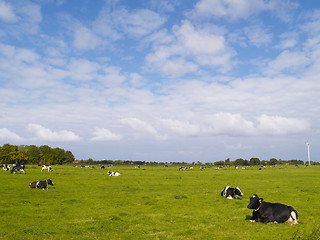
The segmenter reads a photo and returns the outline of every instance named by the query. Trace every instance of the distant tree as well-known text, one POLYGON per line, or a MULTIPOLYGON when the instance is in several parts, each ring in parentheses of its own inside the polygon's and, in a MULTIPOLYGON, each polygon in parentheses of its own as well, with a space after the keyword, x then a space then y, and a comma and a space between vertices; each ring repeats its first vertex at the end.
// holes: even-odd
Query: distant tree
POLYGON ((41 164, 48 164, 48 165, 52 164, 53 160, 52 161, 53 157, 52 155, 51 148, 47 145, 43 145, 39 147, 40 153, 40 160, 41 164))
POLYGON ((253 165, 252 166, 256 165, 260 165, 260 159, 258 158, 251 158, 249 162, 249 165, 253 165))
POLYGON ((274 158, 271 158, 269 161, 269 165, 274 165, 278 164, 278 160, 274 158))
POLYGON ((28 162, 34 164, 39 164, 40 156, 40 151, 38 147, 34 145, 30 145, 25 147, 27 151, 28 157, 28 162))
POLYGON ((12 159, 11 160, 11 156, 10 154, 13 149, 13 146, 9 144, 4 144, 0 149, 0 159, 1 163, 7 164, 14 163, 12 159))
POLYGON ((268 164, 269 163, 265 160, 263 160, 260 162, 262 166, 263 164, 264 166, 268 164))
POLYGON ((28 156, 27 151, 23 145, 19 146, 18 147, 18 152, 16 156, 16 162, 23 163, 27 163, 28 161, 28 156))
POLYGON ((18 162, 19 163, 23 162, 26 163, 28 159, 27 153, 23 146, 19 146, 7 144, 5 144, 1 147, 0 148, 0 162, 4 163, 5 164, 10 164, 18 162))
POLYGON ((87 161, 88 164, 93 164, 94 162, 95 161, 91 158, 90 157, 87 161))
POLYGON ((240 159, 236 159, 234 162, 234 165, 240 165, 244 166, 245 165, 249 165, 247 160, 245 160, 241 158, 238 158, 240 159))
POLYGON ((217 161, 213 164, 216 166, 221 166, 225 165, 225 161, 217 161))
POLYGON ((66 151, 64 154, 64 158, 63 163, 70 163, 74 162, 75 158, 71 151, 66 151))

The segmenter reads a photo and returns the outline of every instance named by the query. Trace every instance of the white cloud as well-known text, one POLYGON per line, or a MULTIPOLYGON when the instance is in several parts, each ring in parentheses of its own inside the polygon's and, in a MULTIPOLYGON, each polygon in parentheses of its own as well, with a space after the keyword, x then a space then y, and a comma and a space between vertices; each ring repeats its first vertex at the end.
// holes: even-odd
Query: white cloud
POLYGON ((151 33, 160 27, 165 21, 165 19, 156 13, 150 10, 146 9, 137 9, 130 11, 122 9, 114 13, 114 24, 120 24, 125 33, 129 34, 129 36, 137 37, 141 37, 151 33))
POLYGON ((73 80, 84 81, 91 81, 97 78, 97 72, 98 71, 100 66, 97 63, 89 61, 85 59, 78 59, 74 58, 73 60, 72 58, 68 67, 70 76, 73 80))
POLYGON ((166 128, 179 135, 186 137, 194 136, 195 137, 200 137, 206 135, 213 135, 211 136, 224 135, 234 137, 250 137, 257 136, 280 135, 284 135, 298 133, 303 133, 309 131, 309 124, 306 120, 302 120, 277 116, 269 116, 264 114, 257 118, 257 122, 245 119, 242 115, 224 112, 210 115, 202 115, 200 119, 193 119, 192 122, 185 120, 163 119, 162 122, 166 128))
POLYGON ((298 44, 299 40, 299 36, 297 32, 287 32, 280 35, 280 43, 278 47, 281 49, 286 49, 295 47, 298 44))
POLYGON ((260 134, 275 135, 283 135, 306 132, 309 128, 310 127, 308 122, 304 120, 289 118, 278 116, 271 116, 263 115, 258 118, 259 123, 257 128, 260 133, 260 134))
POLYGON ((93 133, 94 136, 90 139, 93 141, 117 141, 122 139, 122 137, 120 135, 112 133, 110 130, 103 128, 98 128, 96 127, 93 133))
POLYGON ((1 128, 0 131, 0 139, 3 141, 19 141, 23 140, 22 137, 21 137, 15 133, 11 131, 6 128, 1 128))
POLYGON ((222 113, 218 113, 214 115, 210 115, 206 120, 206 122, 208 125, 206 131, 211 134, 218 135, 240 136, 251 136, 255 134, 255 131, 253 122, 249 121, 244 118, 239 114, 233 114, 224 112, 222 113))
POLYGON ((285 50, 275 59, 272 61, 268 63, 268 68, 264 71, 271 74, 278 74, 284 71, 288 71, 290 73, 294 73, 301 70, 302 69, 310 62, 306 53, 305 52, 293 51, 285 50))
POLYGON ((181 26, 175 26, 173 30, 178 40, 184 47, 184 51, 188 51, 192 55, 207 55, 218 54, 226 49, 225 45, 225 41, 224 37, 220 35, 216 35, 212 33, 207 29, 196 30, 192 24, 188 21, 184 21, 181 26))
POLYGON ((71 131, 66 130, 58 131, 53 131, 38 124, 29 124, 28 126, 28 130, 34 134, 38 140, 55 141, 60 141, 64 142, 73 141, 77 141, 81 139, 81 138, 71 131))
POLYGON ((189 21, 183 21, 181 25, 177 25, 173 27, 173 41, 164 45, 165 44, 158 46, 159 42, 157 40, 154 53, 149 53, 146 57, 147 68, 151 69, 155 71, 157 70, 167 75, 180 76, 189 73, 196 73, 199 69, 200 66, 208 66, 219 71, 224 72, 229 71, 232 65, 231 61, 232 51, 229 49, 223 36, 212 33, 212 30, 208 27, 200 29, 196 29, 189 21))
POLYGON ((263 10, 268 9, 268 7, 263 0, 200 0, 195 7, 195 14, 199 17, 208 17, 221 18, 221 17, 233 20, 244 18, 245 19, 249 17, 250 15, 255 14, 263 10))
POLYGON ((258 47, 264 46, 269 44, 272 40, 272 34, 268 33, 266 28, 261 28, 263 27, 259 26, 255 25, 257 26, 252 26, 245 28, 245 32, 247 35, 250 43, 258 47))
POLYGON ((271 11, 276 14, 277 17, 285 21, 289 21, 291 19, 290 14, 290 10, 297 8, 298 4, 289 1, 269 0, 271 1, 257 0, 200 0, 195 6, 195 8, 192 14, 193 17, 202 18, 221 18, 233 21, 241 19, 247 19, 254 15, 258 15, 261 11, 271 11))
POLYGON ((74 33, 74 46, 79 49, 84 50, 92 50, 97 48, 98 46, 103 45, 103 43, 102 39, 85 26, 80 26, 82 27, 77 28, 74 33))
POLYGON ((28 0, 24 1, 13 1, 9 4, 2 0, 0 0, 0 19, 4 20, 7 24, 3 28, 9 35, 16 36, 22 36, 24 37, 30 34, 35 34, 39 32, 39 24, 42 20, 41 10, 40 6, 29 1, 28 0))
POLYGON ((188 136, 186 137, 193 136, 198 136, 200 135, 202 130, 200 126, 193 124, 189 123, 191 122, 177 120, 169 119, 162 119, 162 123, 166 126, 165 127, 178 134, 182 136, 188 136))
POLYGON ((14 22, 18 21, 19 18, 14 12, 11 5, 10 4, 5 2, 4 0, 0 0, 0 19, 1 19, 6 22, 14 22))
POLYGON ((137 118, 125 118, 120 120, 121 122, 122 123, 129 126, 133 129, 137 131, 138 135, 140 133, 144 134, 146 133, 160 140, 165 138, 164 136, 160 136, 155 128, 151 125, 137 118))

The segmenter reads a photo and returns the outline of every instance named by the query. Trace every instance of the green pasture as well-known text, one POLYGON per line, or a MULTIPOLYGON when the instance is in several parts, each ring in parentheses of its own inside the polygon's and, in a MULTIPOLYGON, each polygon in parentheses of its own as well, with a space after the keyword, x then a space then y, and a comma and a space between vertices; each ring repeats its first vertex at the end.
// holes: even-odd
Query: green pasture
POLYGON ((261 170, 257 167, 242 169, 233 168, 218 170, 211 168, 201 170, 197 167, 183 171, 178 171, 178 167, 159 167, 143 166, 139 169, 129 166, 113 166, 110 170, 121 172, 121 177, 109 177, 107 173, 108 169, 92 168, 76 168, 72 166, 53 166, 54 172, 42 172, 39 166, 27 165, 25 174, 0 171, 0 239, 240 239, 320 239, 320 166, 298 167, 288 166, 272 168, 268 167, 261 170), (250 197, 255 193, 269 202, 278 202, 293 206, 299 213, 299 225, 290 225, 289 223, 275 224, 252 223, 247 220, 253 212, 246 208, 250 197), (239 186, 244 194, 241 199, 229 200, 219 195, 226 185, 239 186), (55 185, 46 190, 31 189, 27 186, 31 181, 44 180, 51 178, 55 185))

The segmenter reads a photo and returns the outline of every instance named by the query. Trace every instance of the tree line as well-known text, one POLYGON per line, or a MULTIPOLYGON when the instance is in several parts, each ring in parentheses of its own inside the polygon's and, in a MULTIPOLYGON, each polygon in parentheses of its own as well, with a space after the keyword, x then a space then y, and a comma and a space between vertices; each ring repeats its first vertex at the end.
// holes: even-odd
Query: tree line
MULTIPOLYGON (((231 162, 229 158, 224 161, 218 161, 213 164, 216 166, 227 166, 225 165, 234 166, 256 166, 261 165, 265 166, 270 165, 268 166, 283 165, 287 165, 285 164, 294 165, 304 165, 305 163, 301 160, 284 160, 280 159, 272 158, 269 160, 261 160, 258 158, 251 158, 250 160, 246 160, 241 158, 235 159, 237 160, 232 161, 231 162)), ((310 162, 315 165, 316 163, 314 162, 310 162)))
MULTIPOLYGON (((250 160, 246 160, 241 158, 235 159, 237 160, 231 161, 229 158, 223 161, 219 161, 208 163, 203 163, 199 161, 190 163, 186 162, 163 162, 145 161, 123 160, 94 160, 90 158, 87 160, 79 160, 75 163, 82 164, 86 164, 119 165, 142 165, 163 166, 167 165, 174 166, 205 166, 209 167, 214 166, 264 166, 287 165, 285 164, 294 165, 303 165, 309 163, 305 163, 301 160, 285 160, 273 158, 269 160, 261 160, 258 158, 251 158, 250 160)), ((320 163, 311 161, 311 165, 319 165, 320 163)))
POLYGON ((75 158, 71 151, 66 151, 60 148, 52 148, 47 145, 43 145, 39 147, 34 145, 21 145, 17 146, 17 145, 4 144, 3 146, 0 146, 0 163, 7 164, 19 163, 32 164, 50 165, 59 164, 70 163, 74 162, 75 158))

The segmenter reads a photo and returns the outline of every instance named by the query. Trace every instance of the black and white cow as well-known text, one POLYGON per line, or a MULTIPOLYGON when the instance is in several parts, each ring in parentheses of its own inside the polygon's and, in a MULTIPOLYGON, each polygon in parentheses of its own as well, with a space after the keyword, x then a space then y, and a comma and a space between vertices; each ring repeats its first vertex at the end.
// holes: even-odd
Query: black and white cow
POLYGON ((24 170, 25 166, 21 164, 20 166, 20 164, 16 164, 15 167, 14 165, 10 172, 11 173, 15 172, 14 173, 14 174, 19 171, 23 172, 24 173, 26 172, 24 170))
POLYGON ((254 209, 252 217, 250 219, 251 222, 260 222, 264 223, 273 222, 282 223, 287 221, 291 223, 292 224, 297 224, 298 222, 298 214, 296 210, 295 211, 293 207, 289 206, 279 203, 273 203, 265 202, 264 203, 263 198, 259 198, 257 194, 253 194, 253 195, 254 196, 250 197, 250 202, 247 207, 247 208, 252 209, 254 209))
POLYGON ((52 186, 54 185, 51 179, 47 179, 49 180, 41 181, 36 181, 29 184, 29 187, 32 188, 44 189, 48 189, 47 186, 48 185, 52 185, 52 186))
POLYGON ((238 194, 238 196, 243 196, 243 194, 240 189, 239 187, 233 188, 229 187, 231 186, 227 186, 222 190, 221 195, 221 196, 226 197, 228 199, 236 199, 238 194))
POLYGON ((44 170, 48 170, 48 172, 51 171, 52 173, 53 170, 51 166, 49 165, 43 165, 41 171, 42 172, 44 170))
POLYGON ((107 172, 109 176, 121 176, 121 174, 119 172, 115 172, 109 171, 107 172))
POLYGON ((3 171, 10 171, 11 165, 3 164, 3 171))
POLYGON ((181 166, 179 169, 179 171, 183 171, 187 170, 187 167, 181 166))

